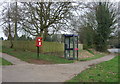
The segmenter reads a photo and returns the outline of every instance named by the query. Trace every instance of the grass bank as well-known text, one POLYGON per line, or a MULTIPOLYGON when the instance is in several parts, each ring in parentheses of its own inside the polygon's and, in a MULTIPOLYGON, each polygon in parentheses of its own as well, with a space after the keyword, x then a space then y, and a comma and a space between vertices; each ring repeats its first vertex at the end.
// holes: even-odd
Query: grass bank
POLYGON ((8 60, 6 60, 2 58, 0 58, 0 65, 12 65, 12 63, 7 61, 8 60))
POLYGON ((118 82, 118 74, 119 76, 118 71, 118 57, 120 57, 120 56, 116 56, 116 57, 109 61, 108 61, 95 65, 79 74, 70 80, 66 81, 72 84, 74 83, 72 82, 118 82))
POLYGON ((80 61, 87 61, 100 58, 106 55, 104 54, 95 54, 93 57, 85 58, 80 59, 80 61))
POLYGON ((95 51, 91 50, 79 50, 79 60, 82 61, 87 61, 100 58, 107 55, 107 53, 103 53, 102 51, 102 53, 94 50, 95 51))

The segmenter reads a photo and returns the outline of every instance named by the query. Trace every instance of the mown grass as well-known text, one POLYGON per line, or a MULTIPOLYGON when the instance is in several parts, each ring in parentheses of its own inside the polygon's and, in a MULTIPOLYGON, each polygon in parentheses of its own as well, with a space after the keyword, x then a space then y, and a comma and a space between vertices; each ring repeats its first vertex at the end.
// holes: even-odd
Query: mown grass
MULTIPOLYGON (((30 62, 30 60, 34 59, 38 59, 37 57, 37 53, 35 52, 28 51, 18 50, 19 49, 15 50, 17 49, 12 49, 4 46, 3 48, 2 46, 2 52, 3 52, 16 57, 24 61, 29 62, 30 62)), ((55 64, 60 63, 72 63, 77 60, 70 60, 63 58, 59 57, 61 56, 55 55, 57 56, 50 54, 44 54, 40 53, 39 55, 39 59, 42 60, 51 62, 52 63, 57 63, 55 64)), ((84 58, 77 61, 86 61, 95 59, 105 56, 104 54, 96 54, 95 56, 87 58, 84 58)))
POLYGON ((12 63, 7 61, 8 60, 6 60, 2 58, 0 58, 0 65, 12 65, 12 63))
MULTIPOLYGON (((2 53, 3 52, 16 57, 24 61, 30 62, 29 61, 29 60, 34 59, 38 59, 37 57, 37 53, 35 52, 25 51, 12 49, 10 48, 3 47, 2 49, 2 53)), ((74 61, 73 60, 69 60, 62 58, 58 56, 49 55, 43 54, 39 54, 39 59, 41 60, 50 61, 48 62, 57 63, 73 63, 74 61)))
POLYGON ((66 81, 66 83, 74 84, 72 83, 76 82, 118 82, 118 76, 119 74, 120 75, 119 73, 118 75, 118 61, 118 57, 120 57, 120 56, 117 56, 116 57, 109 61, 104 62, 91 67, 91 68, 88 69, 79 74, 70 80, 66 81))
POLYGON ((2 41, 0 39, 0 52, 2 52, 2 41))
POLYGON ((2 46, 0 46, 0 52, 2 52, 2 46))

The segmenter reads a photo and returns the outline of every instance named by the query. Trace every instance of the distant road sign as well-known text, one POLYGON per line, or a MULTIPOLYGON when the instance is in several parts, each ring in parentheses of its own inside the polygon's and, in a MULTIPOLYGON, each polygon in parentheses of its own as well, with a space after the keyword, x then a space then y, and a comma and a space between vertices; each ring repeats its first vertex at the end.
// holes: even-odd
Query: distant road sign
POLYGON ((42 46, 42 37, 37 37, 36 40, 36 46, 38 47, 42 46))

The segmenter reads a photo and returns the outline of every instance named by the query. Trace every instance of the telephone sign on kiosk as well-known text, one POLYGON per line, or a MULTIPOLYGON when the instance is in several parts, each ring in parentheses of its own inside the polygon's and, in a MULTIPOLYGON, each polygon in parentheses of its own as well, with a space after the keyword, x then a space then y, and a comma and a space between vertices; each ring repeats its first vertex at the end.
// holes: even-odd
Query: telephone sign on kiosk
POLYGON ((38 47, 42 46, 42 37, 37 37, 36 40, 36 46, 38 47))

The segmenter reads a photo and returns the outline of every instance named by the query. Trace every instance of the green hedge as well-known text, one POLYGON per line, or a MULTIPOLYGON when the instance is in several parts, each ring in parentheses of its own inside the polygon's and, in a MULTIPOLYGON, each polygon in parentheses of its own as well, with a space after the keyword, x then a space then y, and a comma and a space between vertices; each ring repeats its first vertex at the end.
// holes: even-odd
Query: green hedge
MULTIPOLYGON (((41 48, 40 46, 40 52, 43 53, 56 52, 63 52, 64 50, 64 44, 63 43, 53 42, 47 42, 43 41, 43 44, 41 48)), ((35 41, 13 41, 14 47, 14 49, 18 50, 18 49, 22 50, 26 50, 36 52, 36 50, 35 41)), ((6 47, 10 47, 10 41, 2 41, 2 45, 6 47)), ((83 49, 83 45, 81 44, 79 44, 79 50, 83 49)))
MULTIPOLYGON (((44 40, 43 45, 44 46, 40 47, 40 52, 44 53, 49 52, 63 52, 64 50, 64 44, 63 43, 51 42, 45 42, 44 40)), ((36 51, 35 41, 13 41, 14 47, 14 49, 18 50, 18 49, 22 50, 35 51, 36 51)), ((3 41, 2 44, 3 46, 8 47, 10 46, 10 42, 8 41, 3 41)))

